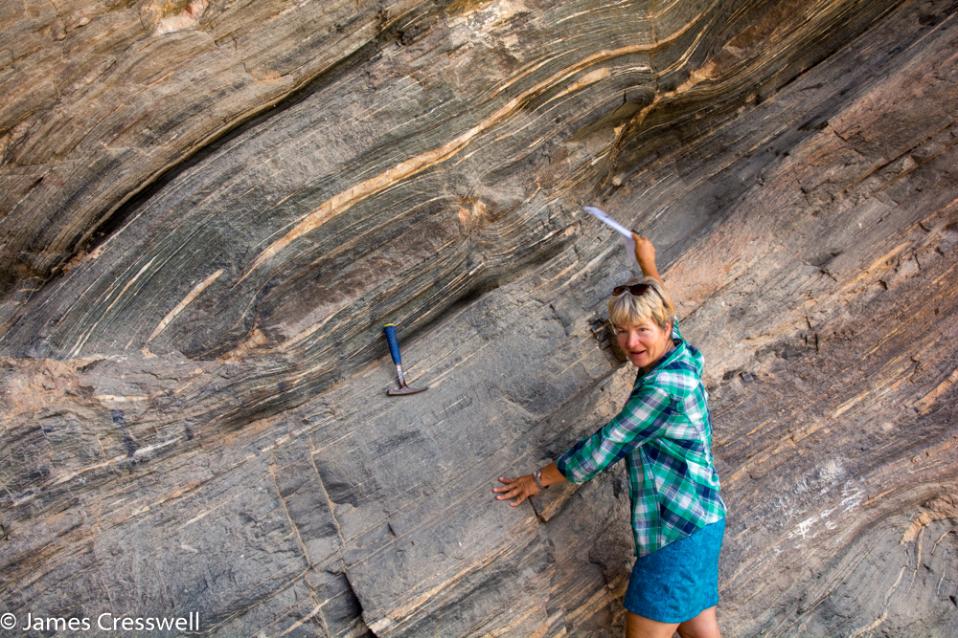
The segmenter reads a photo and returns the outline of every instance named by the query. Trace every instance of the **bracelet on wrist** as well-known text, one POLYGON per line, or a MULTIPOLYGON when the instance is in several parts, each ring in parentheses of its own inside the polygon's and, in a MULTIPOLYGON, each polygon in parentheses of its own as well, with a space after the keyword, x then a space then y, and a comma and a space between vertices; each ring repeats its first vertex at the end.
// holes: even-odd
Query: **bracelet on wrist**
POLYGON ((542 484, 541 477, 542 472, 541 468, 537 468, 533 473, 533 477, 534 481, 538 488, 542 489, 546 489, 549 487, 542 484))

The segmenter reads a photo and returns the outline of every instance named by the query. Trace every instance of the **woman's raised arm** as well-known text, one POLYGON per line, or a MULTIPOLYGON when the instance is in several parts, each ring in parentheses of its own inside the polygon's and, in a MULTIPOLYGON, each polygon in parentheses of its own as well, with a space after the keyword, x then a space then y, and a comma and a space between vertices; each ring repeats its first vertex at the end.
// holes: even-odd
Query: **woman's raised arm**
POLYGON ((635 256, 644 276, 651 277, 657 280, 664 286, 662 279, 657 270, 655 259, 655 249, 652 241, 648 238, 632 230, 632 236, 635 246, 635 256))

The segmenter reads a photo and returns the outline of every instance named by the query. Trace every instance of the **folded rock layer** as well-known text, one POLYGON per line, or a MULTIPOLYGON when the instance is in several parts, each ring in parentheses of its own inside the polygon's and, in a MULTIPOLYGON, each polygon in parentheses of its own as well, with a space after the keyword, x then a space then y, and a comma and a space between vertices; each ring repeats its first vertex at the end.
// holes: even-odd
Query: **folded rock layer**
POLYGON ((687 338, 705 354, 717 463, 729 512, 718 613, 725 636, 952 636, 958 634, 958 347, 958 63, 958 3, 934 0, 552 2, 533 0, 226 2, 148 0, 131 2, 10 3, 0 10, 3 102, 0 106, 0 456, 0 611, 49 617, 170 616, 199 612, 203 636, 613 636, 622 634, 622 597, 633 557, 622 467, 583 486, 557 487, 514 510, 492 497, 496 476, 529 472, 614 416, 626 398, 635 370, 617 361, 602 330, 609 290, 636 271, 618 238, 579 209, 594 203, 652 238, 687 338), (407 398, 385 396, 395 377, 380 328, 397 323, 407 376, 429 390, 407 398))

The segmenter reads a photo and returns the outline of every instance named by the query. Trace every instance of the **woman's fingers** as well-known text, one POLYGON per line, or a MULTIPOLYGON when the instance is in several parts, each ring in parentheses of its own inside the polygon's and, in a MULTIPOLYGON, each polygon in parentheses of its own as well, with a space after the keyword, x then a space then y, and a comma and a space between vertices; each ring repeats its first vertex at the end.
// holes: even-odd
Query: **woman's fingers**
POLYGON ((510 505, 513 507, 515 507, 524 501, 528 497, 520 490, 516 488, 515 492, 503 497, 498 497, 511 500, 510 505))
POLYGON ((498 500, 504 500, 508 499, 513 498, 520 494, 521 490, 520 486, 515 485, 511 486, 499 488, 494 488, 494 491, 499 492, 498 500))
POLYGON ((523 492, 521 484, 511 484, 493 488, 493 492, 497 494, 496 499, 499 500, 510 500, 522 497, 523 492))
POLYGON ((499 481, 505 485, 493 487, 492 491, 497 494, 496 500, 508 500, 513 501, 509 504, 513 507, 518 506, 539 490, 534 490, 529 486, 532 481, 531 475, 528 477, 517 477, 513 478, 502 476, 498 477, 499 481))
POLYGON ((494 493, 500 494, 499 499, 506 497, 504 496, 513 492, 517 489, 517 485, 508 485, 491 488, 494 493))
POLYGON ((498 493, 507 491, 515 488, 515 485, 512 485, 515 479, 503 476, 499 476, 498 480, 505 485, 492 488, 494 492, 498 493))
POLYGON ((519 486, 514 482, 518 479, 504 476, 499 476, 498 480, 505 485, 492 488, 493 492, 500 493, 506 493, 511 491, 517 488, 519 486))

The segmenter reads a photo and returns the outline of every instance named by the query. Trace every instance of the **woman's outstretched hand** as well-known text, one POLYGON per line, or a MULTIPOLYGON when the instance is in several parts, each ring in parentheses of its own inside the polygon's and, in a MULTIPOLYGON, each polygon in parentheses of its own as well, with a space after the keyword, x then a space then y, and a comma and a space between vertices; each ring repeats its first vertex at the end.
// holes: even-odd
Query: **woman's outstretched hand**
POLYGON ((525 475, 513 478, 502 476, 498 478, 499 482, 504 484, 503 486, 495 487, 491 490, 499 495, 495 496, 497 500, 506 500, 515 499, 509 504, 514 508, 530 497, 538 494, 541 490, 536 484, 532 475, 525 475))
POLYGON ((632 236, 635 246, 635 257, 644 275, 661 280, 657 270, 656 263, 655 249, 653 243, 649 238, 638 233, 632 229, 632 236))

